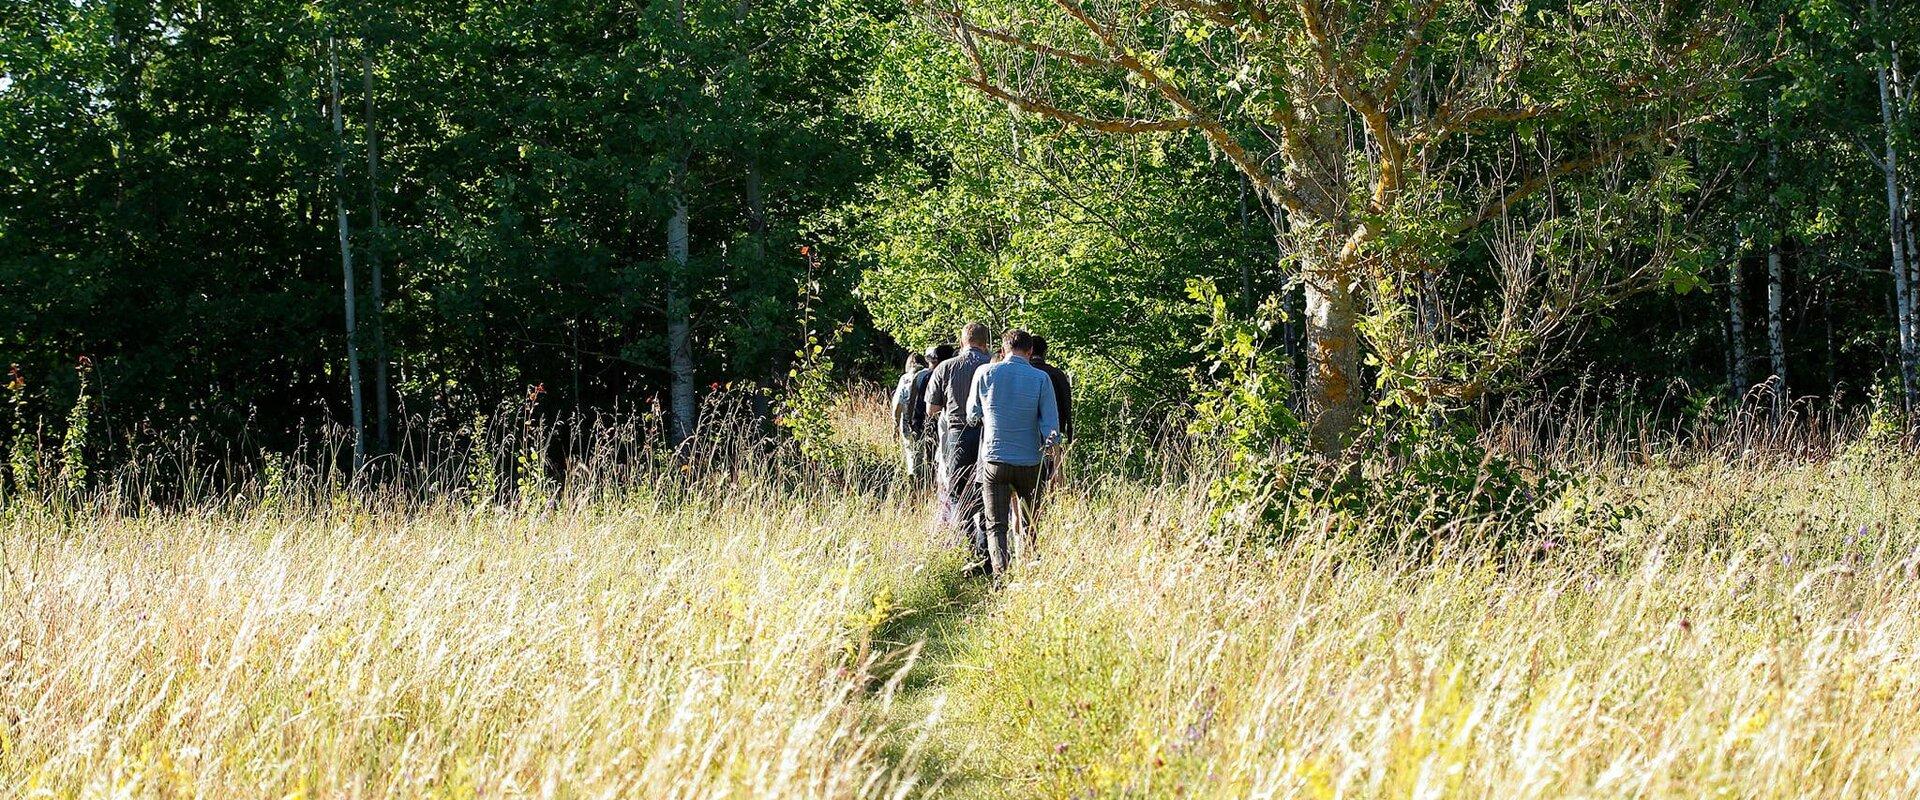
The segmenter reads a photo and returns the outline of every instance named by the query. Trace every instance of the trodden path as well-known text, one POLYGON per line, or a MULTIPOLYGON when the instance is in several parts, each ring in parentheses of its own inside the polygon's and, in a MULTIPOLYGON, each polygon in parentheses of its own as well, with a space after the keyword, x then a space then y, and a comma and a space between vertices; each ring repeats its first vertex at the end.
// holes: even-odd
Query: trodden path
POLYGON ((995 596, 987 581, 963 575, 964 566, 957 552, 949 551, 937 554, 901 587, 896 611, 872 632, 873 650, 879 654, 872 672, 887 683, 874 686, 874 724, 886 732, 886 746, 881 755, 897 769, 919 775, 921 792, 934 797, 1004 796, 992 787, 999 783, 969 764, 971 744, 946 711, 947 696, 945 680, 957 671, 971 668, 963 660, 971 623, 988 610, 995 596))

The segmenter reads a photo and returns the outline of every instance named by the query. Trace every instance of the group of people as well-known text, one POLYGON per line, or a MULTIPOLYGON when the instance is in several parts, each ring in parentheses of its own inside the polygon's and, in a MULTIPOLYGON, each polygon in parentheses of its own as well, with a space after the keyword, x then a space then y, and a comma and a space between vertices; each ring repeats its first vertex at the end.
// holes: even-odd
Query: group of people
POLYGON ((990 351, 991 333, 985 323, 967 323, 959 332, 959 344, 941 344, 910 356, 893 394, 892 404, 905 470, 913 481, 931 480, 937 495, 936 525, 956 530, 973 557, 971 570, 998 576, 1008 568, 1008 541, 1016 497, 1031 511, 1038 508, 1042 488, 1060 477, 1062 447, 1072 433, 1071 384, 1068 374, 1047 362, 1047 341, 1019 328, 1004 332, 997 354, 990 351))

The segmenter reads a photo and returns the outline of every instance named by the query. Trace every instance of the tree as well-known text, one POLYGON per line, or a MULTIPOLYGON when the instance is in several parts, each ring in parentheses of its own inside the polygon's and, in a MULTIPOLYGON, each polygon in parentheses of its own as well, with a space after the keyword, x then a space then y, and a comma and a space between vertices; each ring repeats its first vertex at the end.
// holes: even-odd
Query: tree
POLYGON ((1039 117, 1009 117, 999 104, 956 82, 944 40, 910 17, 888 27, 885 47, 859 100, 862 111, 892 136, 913 142, 912 157, 874 180, 837 226, 845 249, 861 267, 860 298, 878 329, 915 351, 951 338, 960 324, 978 319, 998 328, 1017 324, 1048 338, 1053 359, 1074 375, 1079 439, 1102 442, 1083 451, 1120 457, 1131 441, 1154 432, 1148 425, 1181 425, 1178 411, 1188 403, 1189 371, 1205 360, 1195 348, 1207 311, 1185 300, 1188 282, 1200 279, 1238 288, 1235 309, 1250 314, 1267 293, 1286 290, 1276 260, 1246 257, 1272 248, 1271 226, 1257 197, 1240 204, 1244 180, 1196 139, 1088 136, 1039 117))
MULTIPOLYGON (((1617 1, 1541 6, 1432 0, 1351 6, 1326 0, 1304 0, 1287 6, 1172 0, 1142 4, 1056 0, 1048 11, 1035 3, 982 1, 926 8, 972 67, 964 83, 1018 110, 1102 134, 1197 133, 1287 216, 1283 246, 1305 285, 1309 370, 1306 402, 1313 448, 1328 455, 1341 450, 1359 421, 1363 398, 1362 350, 1380 367, 1386 385, 1415 405, 1475 399, 1514 358, 1596 299, 1643 281, 1646 269, 1605 275, 1533 262, 1568 244, 1561 229, 1606 204, 1570 196, 1571 179, 1606 168, 1624 172, 1633 156, 1659 150, 1715 111, 1714 104, 1756 59, 1739 48, 1740 6, 1720 2, 1680 7, 1617 1), (1516 259, 1495 271, 1522 282, 1503 291, 1512 311, 1479 323, 1478 340, 1441 361, 1411 340, 1427 332, 1407 320, 1419 284, 1436 282, 1468 238, 1499 221, 1516 259), (1543 194, 1548 199, 1523 215, 1521 205, 1543 194)), ((1603 192, 1626 185, 1599 181, 1603 192)))
POLYGON ((330 36, 328 40, 329 109, 335 141, 334 193, 340 261, 343 275, 343 294, 344 322, 353 446, 353 467, 357 471, 365 461, 365 436, 356 308, 358 289, 355 273, 347 199, 345 138, 341 106, 337 44, 330 36))
POLYGON ((1887 210, 1890 269, 1893 275, 1898 331, 1900 376, 1906 405, 1910 408, 1916 404, 1916 393, 1920 391, 1920 376, 1915 373, 1920 359, 1920 344, 1915 341, 1913 266, 1909 263, 1913 255, 1905 242, 1905 225, 1902 201, 1898 114, 1889 74, 1892 64, 1897 64, 1897 45, 1889 40, 1883 47, 1891 63, 1877 57, 1883 48, 1878 41, 1874 45, 1880 114, 1883 131, 1884 152, 1879 162, 1884 181, 1887 210))

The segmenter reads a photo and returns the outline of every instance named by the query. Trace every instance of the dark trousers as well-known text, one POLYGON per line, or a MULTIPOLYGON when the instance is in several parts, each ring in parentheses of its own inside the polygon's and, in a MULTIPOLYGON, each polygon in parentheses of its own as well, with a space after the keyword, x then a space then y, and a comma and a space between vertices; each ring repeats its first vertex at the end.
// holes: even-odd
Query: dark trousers
POLYGON ((986 562, 989 556, 985 547, 985 540, 978 517, 981 505, 981 496, 977 472, 981 435, 979 427, 944 431, 949 482, 945 489, 951 514, 950 521, 961 534, 961 541, 971 550, 975 561, 986 562))
POLYGON ((985 543, 993 574, 1002 574, 1009 565, 1008 540, 1013 509, 1013 499, 1016 495, 1032 509, 1038 499, 1041 465, 1010 465, 987 461, 981 468, 980 481, 985 496, 986 538, 985 543))

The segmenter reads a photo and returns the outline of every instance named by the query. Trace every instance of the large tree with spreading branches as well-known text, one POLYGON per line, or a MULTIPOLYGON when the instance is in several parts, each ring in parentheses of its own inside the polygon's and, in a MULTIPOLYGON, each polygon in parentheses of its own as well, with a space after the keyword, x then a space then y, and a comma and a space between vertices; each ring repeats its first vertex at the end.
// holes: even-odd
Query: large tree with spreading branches
POLYGON ((1766 25, 1753 26, 1739 0, 1676 2, 1632 0, 1295 0, 929 0, 920 7, 965 59, 964 83, 1016 110, 1103 135, 1200 135, 1271 204, 1286 265, 1304 290, 1308 353, 1305 406, 1311 447, 1329 455, 1343 448, 1360 422, 1371 378, 1390 396, 1418 405, 1472 401, 1588 310, 1676 271, 1671 228, 1654 218, 1686 212, 1679 199, 1700 187, 1675 149, 1689 128, 1716 114, 1729 89, 1761 62, 1766 25))

